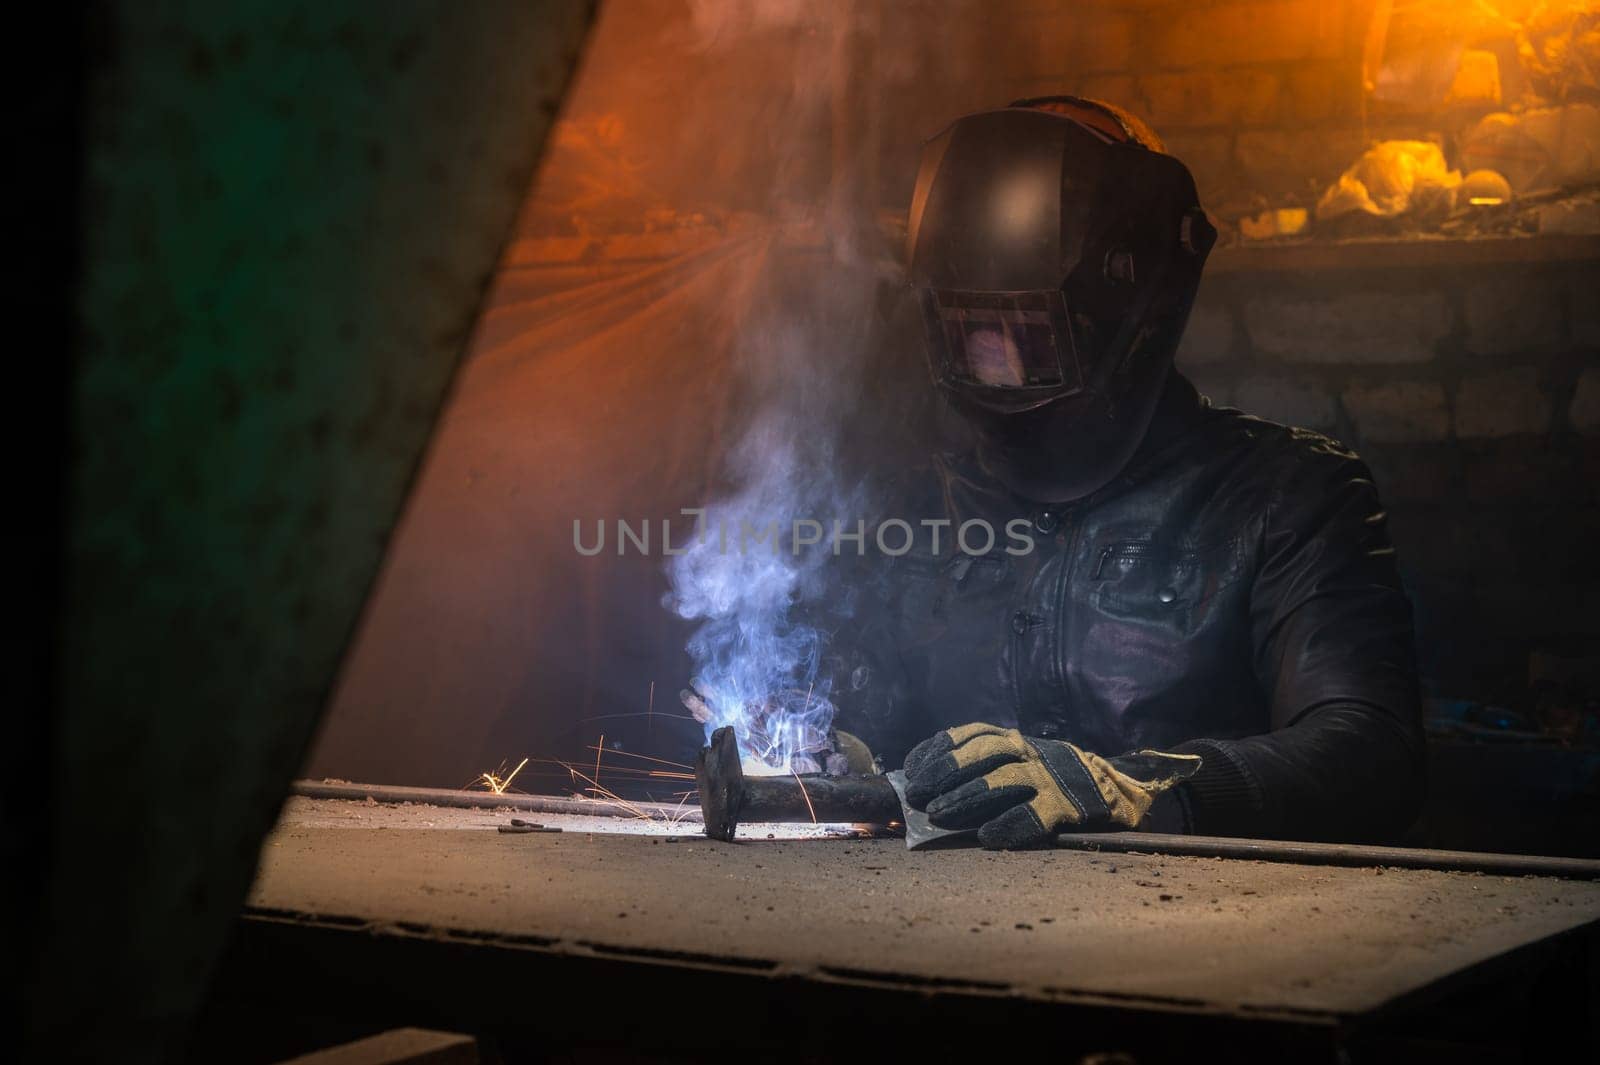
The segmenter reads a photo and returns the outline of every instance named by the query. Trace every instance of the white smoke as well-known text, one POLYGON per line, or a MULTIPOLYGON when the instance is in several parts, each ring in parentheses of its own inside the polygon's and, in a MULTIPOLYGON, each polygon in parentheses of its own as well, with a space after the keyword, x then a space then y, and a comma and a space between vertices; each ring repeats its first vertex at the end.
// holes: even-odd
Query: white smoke
POLYGON ((829 676, 820 668, 830 635, 816 618, 843 614, 844 606, 825 589, 835 520, 852 530, 863 515, 862 490, 839 471, 840 431, 856 414, 877 290, 892 265, 876 259, 883 245, 874 216, 877 101, 863 80, 881 35, 875 7, 834 0, 762 0, 748 4, 691 0, 692 46, 710 53, 786 42, 786 68, 795 72, 790 85, 776 93, 763 123, 780 159, 770 191, 770 217, 783 219, 756 310, 742 326, 735 345, 753 398, 746 429, 726 457, 732 492, 706 508, 701 536, 668 566, 667 608, 699 624, 687 645, 706 735, 725 725, 735 729, 747 773, 814 772, 835 714, 829 676), (818 155, 818 133, 828 161, 826 189, 798 176, 817 171, 803 161, 818 155), (825 528, 819 543, 795 546, 794 522, 815 521, 825 528))
MULTIPOLYGON (((704 701, 706 735, 723 725, 734 728, 748 773, 816 772, 835 712, 829 678, 818 670, 828 636, 814 621, 817 597, 825 593, 825 568, 834 556, 832 532, 836 520, 852 531, 860 511, 860 489, 840 483, 836 450, 840 421, 852 411, 845 382, 853 380, 861 329, 848 327, 830 338, 817 336, 815 309, 805 305, 772 304, 761 312, 763 321, 744 335, 746 364, 763 378, 764 396, 728 459, 734 494, 705 508, 699 536, 667 566, 670 588, 665 604, 682 618, 701 622, 686 646, 695 666, 692 687, 704 701), (795 542, 796 521, 817 523, 802 530, 802 543, 795 542)), ((860 321, 860 308, 846 304, 838 322, 860 321)), ((824 292, 858 303, 827 285, 824 292)), ((837 616, 840 605, 834 601, 827 612, 837 616)))

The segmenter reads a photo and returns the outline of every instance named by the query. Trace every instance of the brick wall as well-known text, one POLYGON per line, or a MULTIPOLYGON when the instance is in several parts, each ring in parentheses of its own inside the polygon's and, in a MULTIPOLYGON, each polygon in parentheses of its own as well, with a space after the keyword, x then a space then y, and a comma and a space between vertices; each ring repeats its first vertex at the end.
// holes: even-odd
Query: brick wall
POLYGON ((1268 202, 1275 206, 1309 202, 1355 158, 1374 135, 1363 108, 1362 55, 1377 0, 1001 0, 986 7, 981 30, 987 48, 1007 58, 1000 71, 980 74, 964 109, 997 105, 1020 96, 1068 92, 1111 100, 1143 115, 1193 171, 1208 208, 1227 218, 1268 202))
POLYGON ((1406 265, 1382 265, 1406 246, 1356 245, 1320 253, 1318 268, 1296 268, 1293 248, 1217 254, 1180 354, 1180 364, 1212 400, 1275 420, 1323 430, 1356 448, 1370 464, 1388 508, 1399 556, 1418 608, 1419 640, 1431 688, 1445 694, 1517 699, 1531 650, 1600 643, 1600 359, 1600 254, 1582 258, 1582 245, 1547 244, 1548 255, 1578 254, 1577 259, 1541 258, 1535 239, 1507 243, 1504 262, 1483 246, 1439 244, 1412 253, 1406 265))

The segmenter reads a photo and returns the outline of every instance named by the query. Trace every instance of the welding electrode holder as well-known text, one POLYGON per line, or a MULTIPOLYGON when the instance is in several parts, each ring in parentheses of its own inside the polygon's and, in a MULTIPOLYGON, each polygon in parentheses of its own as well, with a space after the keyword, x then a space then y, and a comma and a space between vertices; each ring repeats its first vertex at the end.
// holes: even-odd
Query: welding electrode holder
POLYGON ((742 771, 736 737, 731 726, 717 729, 697 757, 696 774, 706 837, 732 842, 740 821, 788 823, 828 822, 889 824, 901 820, 901 804, 890 782, 881 775, 830 777, 820 775, 756 777, 746 778, 742 771))

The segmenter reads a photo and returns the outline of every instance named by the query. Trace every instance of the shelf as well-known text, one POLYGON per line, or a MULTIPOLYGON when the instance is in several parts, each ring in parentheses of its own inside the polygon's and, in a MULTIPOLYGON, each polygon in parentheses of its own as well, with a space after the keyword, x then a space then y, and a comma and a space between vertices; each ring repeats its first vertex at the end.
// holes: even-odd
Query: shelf
POLYGON ((1571 235, 1563 234, 1451 238, 1428 236, 1327 241, 1312 240, 1267 242, 1228 246, 1213 253, 1205 268, 1208 276, 1255 273, 1297 273, 1317 271, 1493 266, 1600 261, 1600 235, 1571 235))

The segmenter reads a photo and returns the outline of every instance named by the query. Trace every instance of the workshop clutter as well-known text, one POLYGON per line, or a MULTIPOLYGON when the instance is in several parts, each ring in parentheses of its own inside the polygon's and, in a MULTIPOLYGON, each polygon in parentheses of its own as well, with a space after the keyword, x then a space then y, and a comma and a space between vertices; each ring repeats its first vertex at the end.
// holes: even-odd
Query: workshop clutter
POLYGON ((1422 216, 1447 214, 1454 208, 1462 179, 1460 171, 1448 167, 1439 145, 1424 141, 1384 141, 1367 150, 1323 195, 1316 207, 1316 219, 1326 221, 1357 211, 1376 217, 1391 218, 1406 214, 1422 216))
POLYGON ((1536 3, 1379 5, 1369 29, 1363 63, 1363 129, 1376 136, 1337 175, 1324 183, 1307 223, 1283 225, 1284 212, 1300 204, 1278 203, 1238 218, 1237 233, 1244 241, 1313 234, 1336 237, 1412 233, 1468 236, 1489 233, 1600 233, 1594 192, 1600 184, 1600 3, 1587 0, 1536 3))

